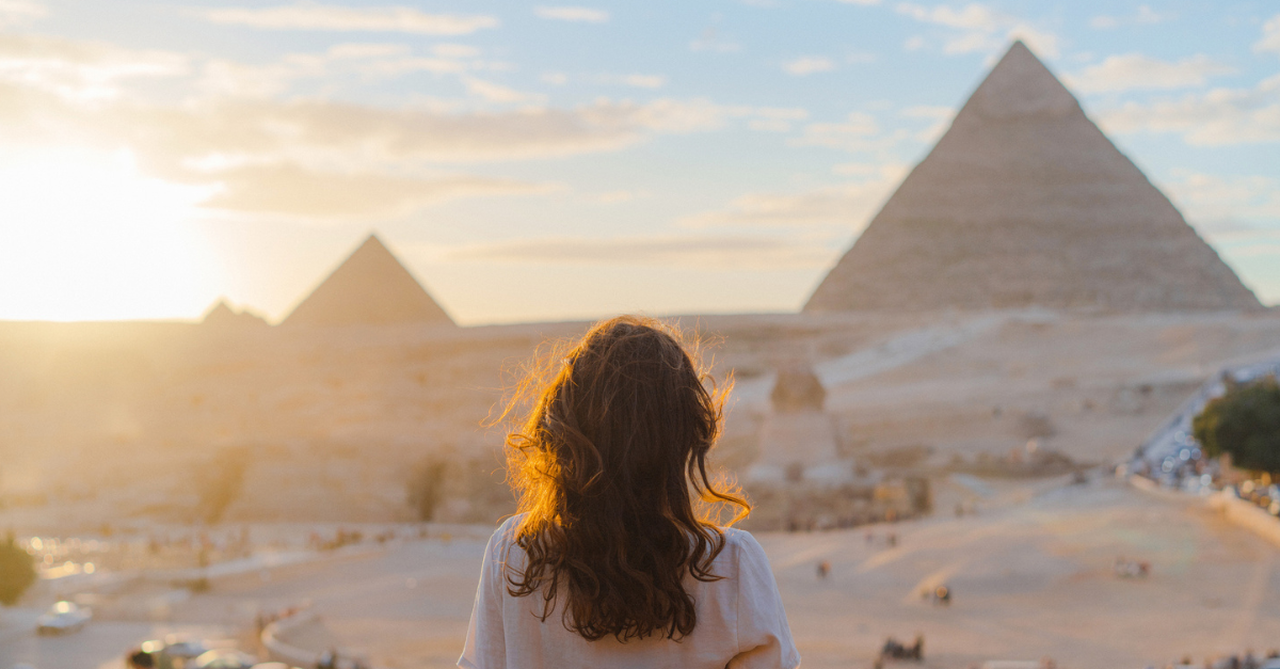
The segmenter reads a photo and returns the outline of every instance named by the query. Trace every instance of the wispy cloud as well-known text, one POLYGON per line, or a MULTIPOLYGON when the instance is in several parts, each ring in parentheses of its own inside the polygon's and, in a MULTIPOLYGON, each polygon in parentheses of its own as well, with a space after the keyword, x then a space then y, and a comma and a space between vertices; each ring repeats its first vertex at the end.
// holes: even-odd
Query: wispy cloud
MULTIPOLYGON (((789 229, 802 228, 834 235, 833 239, 844 240, 867 224, 871 217, 905 175, 905 167, 900 165, 870 167, 857 173, 861 180, 835 186, 815 189, 796 194, 766 193, 753 193, 741 196, 719 211, 706 212, 681 219, 681 224, 696 229, 723 227, 747 227, 789 229)), ((810 237, 802 234, 799 238, 810 237)))
POLYGON ((1174 14, 1163 14, 1157 12, 1147 5, 1140 5, 1135 15, 1129 16, 1097 15, 1090 20, 1090 26, 1095 29, 1104 30, 1114 29, 1124 25, 1148 25, 1160 23, 1175 18, 1174 14))
POLYGON ((538 6, 534 11, 537 16, 546 19, 574 22, 597 23, 604 23, 609 21, 610 17, 609 13, 603 10, 579 6, 538 6))
POLYGON ((1253 51, 1258 53, 1265 52, 1274 52, 1280 54, 1280 13, 1269 19, 1264 25, 1262 38, 1252 46, 1253 51))
POLYGON ((715 26, 710 26, 702 31, 698 37, 690 42, 689 47, 691 51, 699 52, 701 51, 721 53, 731 53, 741 51, 741 45, 729 37, 722 35, 715 26))
POLYGON ((814 122, 805 126, 801 135, 788 141, 791 146, 818 146, 856 152, 884 150, 909 137, 910 133, 905 130, 900 130, 887 134, 883 133, 879 124, 873 116, 864 112, 851 112, 843 122, 814 122))
POLYGON ((188 72, 188 60, 184 55, 161 51, 128 49, 104 42, 73 40, 59 37, 10 33, 0 35, 0 79, 35 87, 71 99, 83 101, 116 97, 119 93, 119 83, 125 79, 177 76, 188 72))
POLYGON ((263 8, 223 8, 204 11, 205 19, 216 23, 238 25, 261 29, 290 30, 369 32, 399 32, 432 35, 466 35, 483 29, 496 27, 499 23, 496 17, 484 15, 428 14, 413 8, 401 6, 379 7, 351 7, 304 2, 289 5, 263 8))
POLYGON ((830 71, 835 69, 835 64, 830 58, 818 56, 808 56, 795 59, 784 64, 783 69, 790 74, 798 76, 803 76, 820 72, 830 71))
POLYGON ((622 83, 634 87, 654 89, 663 87, 666 83, 666 77, 661 75, 651 75, 633 74, 631 75, 625 75, 620 79, 622 83))
POLYGON ((202 204, 214 209, 318 219, 376 218, 404 215, 427 205, 458 197, 525 194, 548 191, 549 186, 514 180, 472 176, 410 177, 372 172, 345 173, 310 170, 294 164, 278 164, 245 166, 217 172, 208 176, 219 185, 219 190, 202 204))
MULTIPOLYGON (((895 8, 897 12, 920 22, 941 26, 960 32, 943 40, 943 53, 950 55, 995 51, 1014 39, 1022 39, 1037 52, 1049 57, 1057 57, 1059 53, 1057 36, 1024 20, 1000 12, 980 3, 971 3, 958 9, 945 5, 929 7, 911 3, 900 3, 895 8)), ((908 51, 919 48, 926 43, 913 37, 907 44, 908 51)))
POLYGON ((1259 231, 1261 225, 1269 225, 1274 233, 1280 233, 1280 179, 1263 175, 1222 175, 1183 170, 1174 172, 1174 178, 1161 184, 1190 221, 1200 229, 1216 237, 1251 236, 1259 231))
POLYGON ((1129 102, 1120 107, 1102 111, 1097 115, 1105 130, 1115 133, 1171 133, 1180 135, 1190 145, 1217 146, 1259 142, 1280 142, 1280 74, 1261 81, 1253 88, 1217 88, 1201 93, 1190 94, 1178 99, 1157 100, 1152 102, 1129 102))
POLYGON ((1063 77, 1069 87, 1083 93, 1114 92, 1139 89, 1175 89, 1204 85, 1210 77, 1235 73, 1235 69, 1203 55, 1195 55, 1172 63, 1136 53, 1108 57, 1102 63, 1089 67, 1077 74, 1063 77))
MULTIPOLYGON (((225 59, 213 59, 206 62, 197 86, 205 95, 241 97, 271 97, 287 92, 297 81, 309 79, 330 79, 351 74, 371 79, 390 79, 416 72, 461 75, 476 68, 476 63, 449 56, 440 55, 429 57, 414 55, 410 47, 402 44, 372 43, 342 43, 334 46, 322 53, 301 53, 287 54, 275 62, 251 65, 225 59)), ((453 49, 434 50, 437 54, 457 51, 453 49)), ((446 45, 454 48, 462 45, 446 45)))
POLYGON ((20 24, 43 17, 48 14, 46 8, 42 5, 30 0, 0 0, 0 28, 20 24))
POLYGON ((576 82, 598 85, 623 85, 637 88, 652 89, 662 88, 667 82, 667 76, 658 74, 576 74, 572 76, 562 72, 545 72, 538 78, 544 83, 559 86, 569 83, 571 79, 576 82))
POLYGON ((489 102, 504 104, 528 104, 541 103, 545 101, 545 95, 535 93, 518 91, 502 85, 472 77, 464 77, 463 82, 467 88, 468 92, 489 102))
POLYGON ((564 237, 516 240, 460 247, 446 253, 447 260, 543 264, 626 265, 702 268, 757 269, 807 269, 828 266, 839 250, 820 243, 808 243, 785 237, 738 235, 666 235, 658 236, 591 239, 564 237))

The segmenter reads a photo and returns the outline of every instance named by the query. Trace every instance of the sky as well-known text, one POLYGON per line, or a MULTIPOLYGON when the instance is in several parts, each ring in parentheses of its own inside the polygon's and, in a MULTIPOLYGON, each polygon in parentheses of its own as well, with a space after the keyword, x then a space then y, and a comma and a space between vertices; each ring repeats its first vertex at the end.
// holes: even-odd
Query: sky
POLYGON ((590 318, 633 311, 652 315, 797 311, 907 172, 944 132, 952 115, 1014 38, 1023 40, 1078 97, 1088 114, 1176 205, 1265 304, 1280 303, 1280 2, 898 2, 894 0, 702 0, 573 4, 497 2, 298 1, 0 0, 0 320, 194 319, 221 296, 277 322, 373 230, 461 325, 590 318))

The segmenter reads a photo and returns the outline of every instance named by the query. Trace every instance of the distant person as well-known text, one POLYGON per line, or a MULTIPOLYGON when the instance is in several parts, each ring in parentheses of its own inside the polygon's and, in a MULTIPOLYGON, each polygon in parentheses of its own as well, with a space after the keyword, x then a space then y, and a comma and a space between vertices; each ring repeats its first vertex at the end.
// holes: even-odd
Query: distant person
POLYGON ((830 569, 830 562, 823 560, 817 564, 816 572, 819 580, 825 580, 829 573, 830 569))
POLYGON ((531 667, 795 668, 800 662, 767 556, 750 533, 716 525, 709 516, 695 511, 694 500, 741 509, 734 522, 750 509, 746 500, 730 490, 712 485, 705 460, 721 429, 724 388, 716 392, 672 329, 648 318, 622 317, 596 324, 573 349, 553 355, 521 385, 522 392, 507 408, 504 417, 526 416, 521 427, 508 436, 508 474, 520 497, 520 513, 504 522, 488 543, 460 667, 483 669, 531 667))

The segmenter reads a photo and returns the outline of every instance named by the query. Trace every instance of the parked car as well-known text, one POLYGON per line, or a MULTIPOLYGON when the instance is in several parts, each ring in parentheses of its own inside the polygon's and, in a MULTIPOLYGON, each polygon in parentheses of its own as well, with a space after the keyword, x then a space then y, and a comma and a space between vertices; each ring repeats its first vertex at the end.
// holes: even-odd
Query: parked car
POLYGON ((216 649, 207 651, 196 658, 194 665, 197 669, 250 669, 259 662, 256 658, 238 650, 226 649, 216 649))
POLYGON ((209 650, 202 641, 173 635, 170 635, 165 638, 163 652, 171 658, 178 658, 183 660, 196 658, 209 650))
POLYGON ((59 601, 51 607, 49 611, 37 618, 37 633, 43 635, 57 635, 71 633, 82 629, 92 617, 91 610, 79 607, 75 603, 67 601, 59 601))

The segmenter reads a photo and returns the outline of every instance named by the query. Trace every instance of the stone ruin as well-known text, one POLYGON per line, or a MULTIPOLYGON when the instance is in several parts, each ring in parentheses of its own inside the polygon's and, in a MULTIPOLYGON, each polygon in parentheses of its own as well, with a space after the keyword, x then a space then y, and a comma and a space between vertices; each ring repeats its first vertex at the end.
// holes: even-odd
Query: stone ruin
POLYGON ((808 366, 793 366, 779 371, 771 394, 772 410, 761 426, 759 441, 760 456, 747 472, 746 481, 759 484, 816 483, 835 485, 851 479, 852 462, 839 460, 838 436, 835 418, 824 409, 826 392, 817 376, 808 366))

